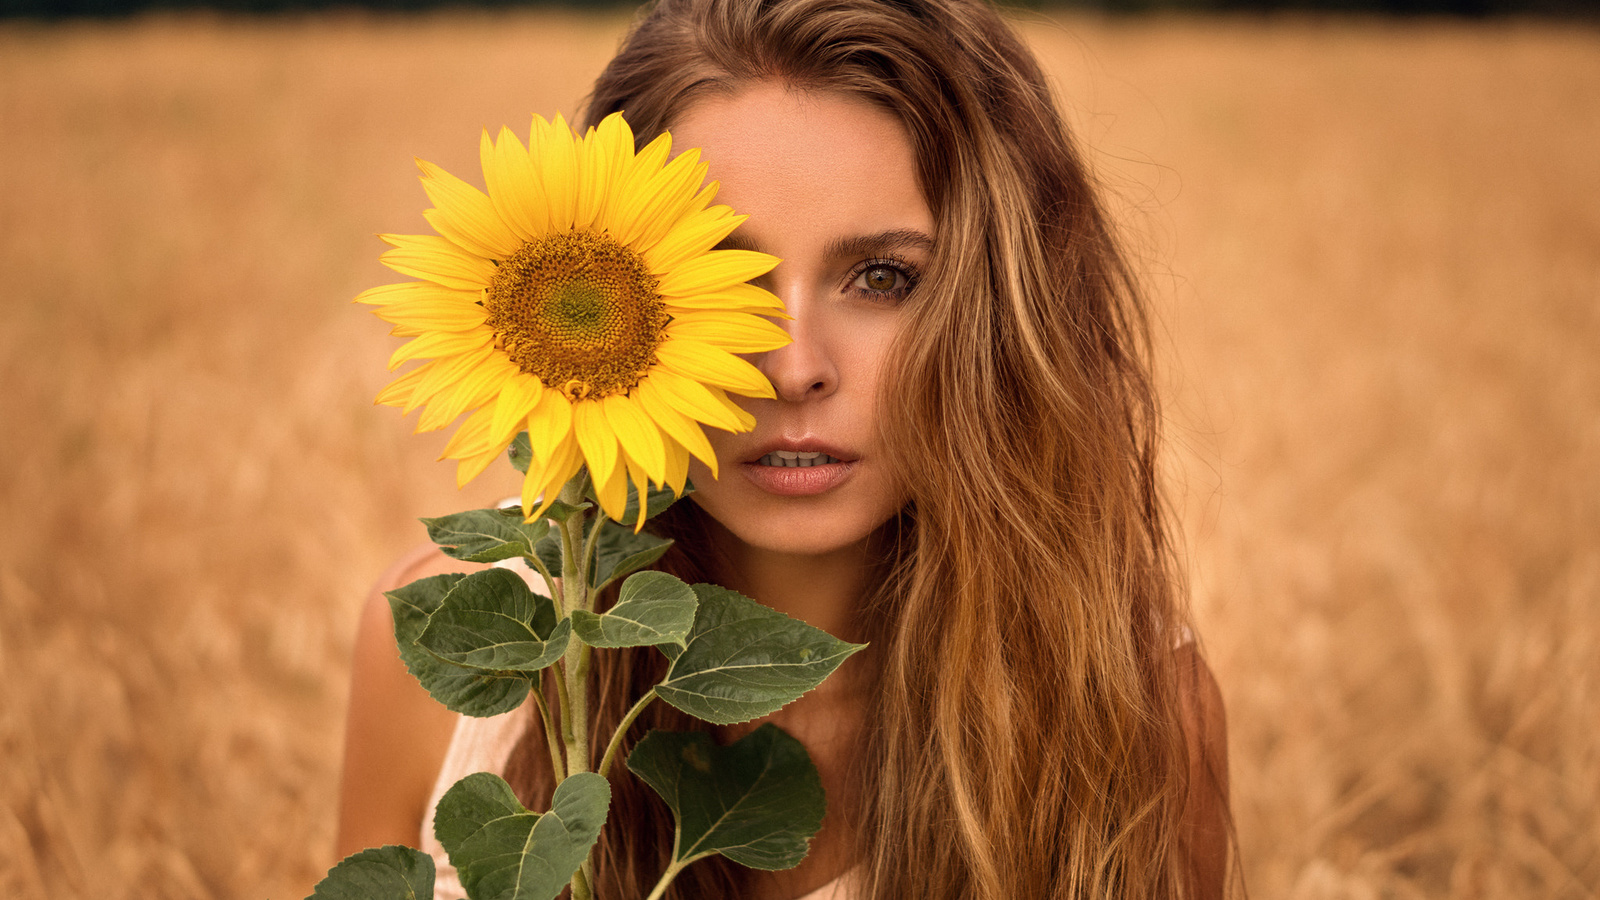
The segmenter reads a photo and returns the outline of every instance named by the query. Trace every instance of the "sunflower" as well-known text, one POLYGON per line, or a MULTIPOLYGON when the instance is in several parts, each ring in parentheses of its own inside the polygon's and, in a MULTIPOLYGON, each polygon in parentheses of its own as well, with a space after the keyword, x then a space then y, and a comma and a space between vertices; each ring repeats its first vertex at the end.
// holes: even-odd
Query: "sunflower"
POLYGON ((578 138, 559 115, 551 123, 535 115, 526 147, 509 129, 481 135, 480 152, 487 193, 420 159, 423 186, 434 207, 423 214, 438 235, 380 235, 392 248, 380 257, 391 269, 423 280, 376 287, 355 298, 394 326, 392 333, 413 338, 392 354, 390 371, 412 360, 427 360, 389 383, 376 402, 420 413, 417 432, 441 429, 468 413, 440 457, 458 460, 458 485, 473 479, 525 428, 533 456, 523 487, 521 504, 530 521, 549 507, 564 484, 586 465, 604 513, 620 521, 630 480, 642 490, 648 482, 683 493, 691 455, 717 472, 717 460, 701 426, 748 431, 755 421, 728 396, 774 397, 770 381, 738 354, 774 350, 790 340, 784 330, 766 317, 785 317, 781 300, 748 281, 773 269, 778 258, 750 251, 713 249, 746 218, 713 201, 717 183, 703 185, 707 168, 693 148, 672 158, 670 134, 663 134, 636 153, 632 131, 618 113, 578 138))

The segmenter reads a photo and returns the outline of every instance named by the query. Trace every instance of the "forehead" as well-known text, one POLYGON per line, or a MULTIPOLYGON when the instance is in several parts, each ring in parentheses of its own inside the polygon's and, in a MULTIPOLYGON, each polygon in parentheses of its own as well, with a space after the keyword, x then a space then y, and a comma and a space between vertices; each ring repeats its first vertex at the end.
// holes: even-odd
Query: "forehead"
POLYGON ((833 230, 872 231, 890 227, 916 227, 932 232, 932 218, 917 181, 914 153, 904 127, 890 112, 859 98, 828 91, 797 91, 775 82, 757 82, 729 94, 708 95, 691 104, 671 129, 675 149, 700 148, 714 178, 722 183, 716 200, 752 217, 749 225, 762 230, 776 219, 787 224, 809 224, 833 230))

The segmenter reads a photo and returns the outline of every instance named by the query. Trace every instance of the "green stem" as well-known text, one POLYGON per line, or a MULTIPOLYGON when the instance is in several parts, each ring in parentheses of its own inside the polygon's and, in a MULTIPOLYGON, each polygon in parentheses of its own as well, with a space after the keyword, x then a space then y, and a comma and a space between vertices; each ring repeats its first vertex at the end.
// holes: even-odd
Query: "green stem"
POLYGON ((550 669, 541 671, 538 683, 533 686, 533 693, 537 702, 547 746, 551 758, 553 776, 559 778, 565 770, 562 754, 563 742, 559 736, 544 694, 544 676, 550 669))
POLYGON ((664 895, 670 884, 686 865, 675 862, 668 867, 648 896, 645 900, 660 900, 664 895))
POLYGON ((619 749, 625 734, 631 725, 645 707, 657 697, 653 688, 642 696, 638 702, 631 708, 621 721, 610 741, 597 771, 602 776, 607 776, 613 760, 619 749))

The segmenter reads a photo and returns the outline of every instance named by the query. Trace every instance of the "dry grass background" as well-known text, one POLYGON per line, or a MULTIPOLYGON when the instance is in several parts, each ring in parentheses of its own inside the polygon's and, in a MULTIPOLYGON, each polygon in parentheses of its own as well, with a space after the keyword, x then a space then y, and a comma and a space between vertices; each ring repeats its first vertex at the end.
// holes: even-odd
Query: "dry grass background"
MULTIPOLYGON (((1039 18, 1027 25, 1139 239, 1163 322, 1175 505, 1181 510, 1198 618, 1230 707, 1235 809, 1250 889, 1260 898, 1585 898, 1600 886, 1600 166, 1600 32, 1561 25, 1039 18)), ((611 49, 624 21, 544 13, 381 20, 338 18, 249 22, 188 18, 0 30, 0 645, 0 898, 302 897, 329 860, 349 642, 365 585, 421 533, 411 517, 453 511, 510 492, 504 475, 456 494, 436 436, 414 438, 391 411, 371 408, 391 338, 348 298, 387 279, 372 232, 424 230, 410 155, 471 173, 478 129, 573 106, 611 49)))

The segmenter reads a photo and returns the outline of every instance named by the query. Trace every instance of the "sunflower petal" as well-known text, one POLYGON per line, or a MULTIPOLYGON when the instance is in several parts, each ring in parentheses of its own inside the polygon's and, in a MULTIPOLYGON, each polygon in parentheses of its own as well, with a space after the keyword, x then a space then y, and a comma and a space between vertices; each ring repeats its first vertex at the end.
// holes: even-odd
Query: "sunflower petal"
POLYGON ((673 408, 664 395, 664 390, 652 377, 642 380, 636 391, 641 404, 646 412, 665 433, 669 441, 699 459, 710 468, 715 478, 718 471, 718 465, 714 450, 697 421, 673 408))
POLYGON ((533 411, 545 398, 547 391, 537 378, 519 371, 507 379, 496 401, 492 432, 497 435, 501 434, 514 435, 527 420, 533 411))
POLYGON ((423 215, 440 234, 477 255, 492 259, 503 259, 515 251, 523 242, 501 218, 489 196, 434 164, 418 159, 417 164, 422 173, 422 185, 435 207, 423 215))
POLYGON ((781 299, 767 290, 750 283, 738 283, 716 291, 684 297, 667 298, 666 302, 670 313, 677 315, 687 311, 718 310, 729 312, 743 312, 783 319, 791 319, 781 299))
POLYGON ((658 291, 670 303, 670 298, 717 290, 761 276, 778 264, 779 258, 768 254, 746 250, 714 250, 689 260, 669 271, 655 273, 660 280, 658 291))
POLYGON ((430 361, 408 371, 398 377, 383 388, 376 397, 375 404, 402 408, 407 410, 414 409, 416 405, 408 405, 412 393, 436 363, 430 361))
POLYGON ((720 311, 696 311, 675 316, 666 328, 670 341, 680 340, 698 341, 732 353, 758 353, 777 349, 789 344, 792 338, 783 328, 768 320, 752 314, 720 311))
POLYGON ((481 290, 459 290, 446 288, 434 283, 425 281, 411 281, 378 286, 365 291, 356 297, 353 302, 382 307, 412 301, 453 299, 468 302, 474 302, 481 298, 481 290))
POLYGON ((749 217, 734 214, 727 206, 718 205, 670 222, 670 227, 654 242, 641 242, 643 256, 652 272, 670 272, 697 255, 709 251, 735 231, 749 217))
POLYGON ((535 459, 541 462, 549 460, 562 443, 572 435, 573 407, 564 396, 552 392, 529 413, 527 420, 531 451, 535 459))
POLYGON ((635 158, 622 153, 622 163, 617 172, 618 178, 610 190, 607 202, 598 223, 602 229, 609 231, 620 243, 635 247, 640 246, 640 237, 645 223, 642 214, 645 208, 653 202, 680 207, 692 197, 682 190, 667 193, 668 184, 661 179, 671 146, 670 134, 663 133, 650 142, 635 158))
POLYGON ((443 237, 431 235, 378 235, 394 248, 380 255, 381 261, 395 271, 450 288, 474 291, 487 287, 492 279, 495 267, 489 259, 474 254, 443 237))
POLYGON ((496 142, 490 142, 486 131, 480 145, 480 158, 490 199, 502 219, 522 240, 534 240, 549 231, 549 216, 544 187, 530 160, 529 151, 509 128, 502 127, 496 142))
POLYGON ((659 390, 657 395, 674 409, 690 418, 729 431, 746 431, 750 429, 745 424, 745 414, 719 391, 667 370, 658 367, 651 370, 649 377, 640 384, 655 382, 659 390))
MULTIPOLYGON (((683 446, 671 438, 664 436, 666 447, 667 464, 664 485, 672 490, 678 497, 682 496, 687 482, 690 454, 683 446)), ((713 466, 713 477, 715 477, 715 467, 713 466)))
MULTIPOLYGON (((643 502, 648 490, 647 480, 648 475, 636 461, 628 457, 624 457, 625 466, 628 480, 636 487, 640 501, 638 505, 635 527, 635 534, 640 532, 649 514, 648 503, 643 502)), ((626 504, 626 485, 623 494, 624 515, 626 504)))
MULTIPOLYGON (((430 330, 445 331, 465 331, 483 324, 487 319, 487 311, 474 300, 425 298, 393 302, 373 310, 374 315, 397 326, 410 329, 417 329, 416 334, 420 334, 430 330)), ((464 296, 468 292, 455 292, 464 296)))
POLYGON ((554 449, 548 461, 531 464, 524 480, 521 499, 526 521, 531 522, 540 517, 559 496, 561 489, 577 472, 582 465, 581 451, 574 436, 569 433, 554 449))
POLYGON ((613 520, 620 522, 625 513, 628 481, 628 467, 624 464, 617 464, 606 479, 596 479, 595 484, 597 498, 604 513, 613 520))
POLYGON ((619 450, 617 440, 606 419, 598 401, 584 401, 573 405, 573 428, 586 463, 596 484, 600 484, 608 480, 616 469, 619 450))
POLYGON ((618 184, 626 166, 632 161, 634 141, 632 131, 619 113, 612 113, 604 118, 600 124, 586 135, 579 153, 580 164, 574 229, 587 230, 600 219, 610 199, 610 193, 618 184))
POLYGON ((681 375, 747 396, 775 399, 775 391, 769 379, 750 363, 733 354, 699 341, 676 338, 663 343, 655 352, 660 364, 681 375))
POLYGON ((489 344, 493 339, 493 333, 486 325, 463 332, 438 332, 420 336, 401 346, 391 355, 389 366, 390 372, 407 360, 426 357, 444 357, 473 351, 489 344))
POLYGON ((619 394, 604 398, 601 402, 607 421, 621 446, 625 460, 638 463, 649 477, 659 484, 665 477, 665 449, 661 439, 660 429, 634 400, 619 394))
POLYGON ((562 116, 558 114, 553 123, 535 115, 530 136, 530 158, 541 179, 549 208, 549 227, 551 231, 565 231, 573 226, 577 209, 579 140, 571 131, 562 116))

